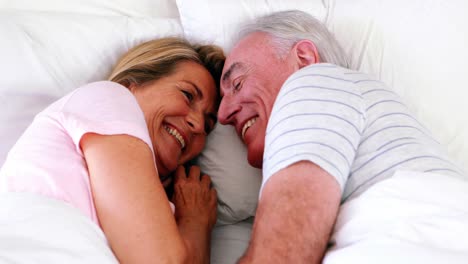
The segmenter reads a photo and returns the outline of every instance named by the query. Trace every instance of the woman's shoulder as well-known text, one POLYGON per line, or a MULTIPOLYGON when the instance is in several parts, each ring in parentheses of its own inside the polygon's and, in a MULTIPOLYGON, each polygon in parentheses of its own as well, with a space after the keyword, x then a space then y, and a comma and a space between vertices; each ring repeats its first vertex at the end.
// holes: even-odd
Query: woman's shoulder
POLYGON ((131 93, 129 89, 122 85, 118 83, 110 81, 95 81, 97 82, 92 82, 84 85, 74 90, 70 95, 72 96, 76 96, 77 94, 82 95, 88 96, 99 95, 112 94, 110 95, 123 94, 131 95, 131 93))
POLYGON ((132 105, 136 103, 136 99, 135 98, 128 88, 120 84, 114 82, 108 81, 100 81, 96 82, 92 82, 84 85, 76 89, 62 99, 62 110, 71 107, 78 106, 84 107, 88 106, 99 107, 99 105, 116 104, 120 105, 123 104, 130 104, 132 105))
POLYGON ((88 104, 94 104, 100 101, 105 100, 109 98, 123 98, 127 97, 127 100, 132 100, 133 97, 130 91, 124 86, 120 84, 114 82, 108 81, 98 81, 85 84, 74 89, 52 103, 37 115, 40 116, 56 112, 61 112, 68 106, 76 104, 84 105, 88 104))
POLYGON ((144 115, 136 99, 127 87, 114 82, 106 81, 99 81, 86 84, 76 89, 53 103, 36 115, 36 119, 43 119, 44 116, 47 119, 54 120, 62 124, 69 121, 76 122, 76 120, 82 120, 94 121, 98 123, 111 120, 118 121, 124 120, 134 122, 139 119, 138 123, 144 124, 144 115))

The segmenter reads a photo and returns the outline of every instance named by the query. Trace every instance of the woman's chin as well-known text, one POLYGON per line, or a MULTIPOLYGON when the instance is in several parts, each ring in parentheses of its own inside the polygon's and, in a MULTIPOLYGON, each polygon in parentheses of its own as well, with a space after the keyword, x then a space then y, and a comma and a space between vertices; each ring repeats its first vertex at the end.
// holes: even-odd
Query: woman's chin
POLYGON ((158 168, 158 175, 159 173, 160 177, 164 177, 169 175, 176 170, 177 166, 177 163, 173 163, 173 162, 170 163, 162 162, 161 166, 157 166, 158 168))
POLYGON ((165 176, 170 174, 178 168, 181 152, 180 150, 175 150, 168 152, 169 151, 164 151, 160 150, 162 151, 158 151, 158 157, 156 161, 157 166, 159 175, 165 176))

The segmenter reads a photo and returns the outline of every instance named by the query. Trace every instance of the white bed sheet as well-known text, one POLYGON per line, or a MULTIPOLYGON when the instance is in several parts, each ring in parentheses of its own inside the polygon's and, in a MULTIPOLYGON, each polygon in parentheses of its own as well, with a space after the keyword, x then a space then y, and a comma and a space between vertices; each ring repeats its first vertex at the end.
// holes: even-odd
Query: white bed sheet
POLYGON ((328 252, 324 260, 324 264, 359 263, 399 264, 412 263, 436 264, 445 263, 457 264, 468 263, 468 196, 468 182, 463 180, 433 173, 424 173, 404 171, 398 171, 393 177, 376 184, 360 196, 344 204, 341 208, 331 240, 333 245, 328 252))

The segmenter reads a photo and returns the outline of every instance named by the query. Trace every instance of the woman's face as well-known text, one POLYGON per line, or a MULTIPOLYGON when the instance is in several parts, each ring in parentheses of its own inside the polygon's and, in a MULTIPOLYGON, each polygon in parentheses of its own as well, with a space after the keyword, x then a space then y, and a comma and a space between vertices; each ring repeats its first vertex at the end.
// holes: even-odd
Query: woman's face
POLYGON ((143 111, 153 145, 157 168, 163 182, 177 166, 185 163, 200 153, 204 146, 207 134, 212 130, 216 122, 217 94, 215 83, 209 72, 202 66, 194 62, 187 61, 178 64, 173 74, 141 86, 132 85, 129 87, 143 111))

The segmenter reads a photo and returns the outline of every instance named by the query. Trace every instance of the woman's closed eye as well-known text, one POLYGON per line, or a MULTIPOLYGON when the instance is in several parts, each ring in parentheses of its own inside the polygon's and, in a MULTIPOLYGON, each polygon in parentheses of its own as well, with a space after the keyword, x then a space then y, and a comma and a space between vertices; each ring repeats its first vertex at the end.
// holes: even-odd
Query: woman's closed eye
POLYGON ((188 91, 184 90, 181 90, 184 95, 188 100, 190 102, 192 102, 194 98, 193 94, 188 91))

